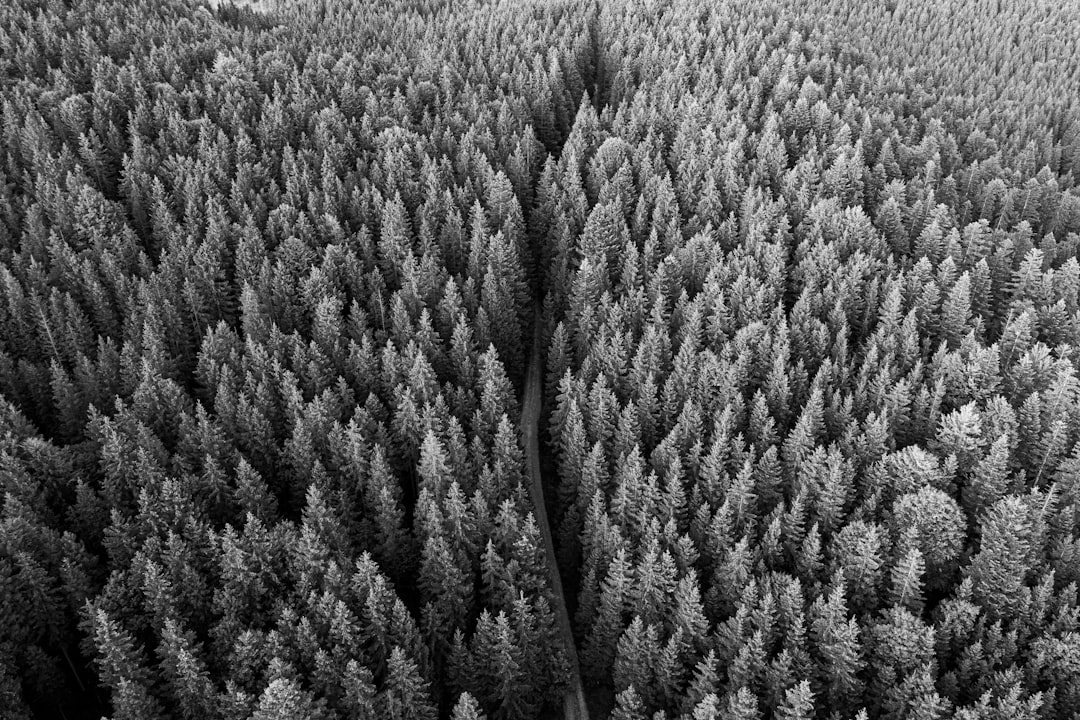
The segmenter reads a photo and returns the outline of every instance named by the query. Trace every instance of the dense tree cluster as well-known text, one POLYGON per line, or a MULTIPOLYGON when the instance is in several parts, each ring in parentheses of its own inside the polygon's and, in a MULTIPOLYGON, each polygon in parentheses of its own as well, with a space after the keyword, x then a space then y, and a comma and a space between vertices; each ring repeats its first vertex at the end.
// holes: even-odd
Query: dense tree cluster
POLYGON ((181 2, 19 2, 3 6, 0 382, 4 415, 0 560, 0 704, 5 718, 80 708, 118 718, 433 718, 462 700, 497 717, 532 718, 559 693, 567 658, 555 635, 547 569, 523 476, 517 396, 531 330, 531 257, 523 212, 547 151, 565 133, 589 72, 591 10, 571 4, 491 4, 465 11, 448 4, 339 2, 316 9, 300 2, 272 16, 230 6, 213 13, 181 2))
MULTIPOLYGON (((1075 93, 1061 92, 1077 78, 1076 42, 1018 21, 1013 34, 984 23, 971 39, 947 23, 892 19, 879 3, 820 3, 744 7, 634 2, 605 6, 600 19, 607 47, 598 65, 606 84, 596 106, 583 106, 560 157, 546 168, 537 194, 546 236, 550 433, 559 473, 561 560, 580 571, 576 626, 585 674, 613 688, 616 718, 1071 717, 1080 701, 1077 488, 1080 465, 1080 263, 1080 199, 1073 183, 1080 156, 1075 93), (1045 58, 1059 52, 1068 60, 1049 84, 1045 58), (986 76, 1009 88, 991 101, 986 76)), ((962 3, 908 4, 903 12, 922 18, 956 10, 963 24, 973 19, 962 3)))
POLYGON ((1069 718, 1080 704, 1080 100, 1079 12, 1066 2, 781 0, 741 3, 567 0, 330 0, 201 5, 187 0, 15 0, 0 7, 0 717, 286 719, 533 719, 557 712, 580 662, 593 712, 624 720, 1069 718), (555 558, 527 471, 521 411, 528 363, 543 362, 545 464, 555 558), (573 617, 574 648, 557 629, 567 602, 573 617), (556 595, 553 571, 571 592, 556 595))

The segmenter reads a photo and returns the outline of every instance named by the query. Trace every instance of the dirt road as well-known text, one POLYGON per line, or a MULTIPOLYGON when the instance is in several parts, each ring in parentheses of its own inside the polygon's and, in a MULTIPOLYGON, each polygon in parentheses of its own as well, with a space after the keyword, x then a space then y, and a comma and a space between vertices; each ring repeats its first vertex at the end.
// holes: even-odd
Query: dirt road
POLYGON ((540 470, 538 425, 542 401, 542 355, 540 345, 540 325, 538 320, 534 327, 533 348, 527 371, 522 406, 521 427, 530 482, 530 493, 537 523, 543 538, 545 552, 555 599, 555 611, 560 635, 569 658, 571 667, 571 680, 564 697, 564 717, 568 720, 589 720, 575 646, 546 510, 543 483, 540 470))

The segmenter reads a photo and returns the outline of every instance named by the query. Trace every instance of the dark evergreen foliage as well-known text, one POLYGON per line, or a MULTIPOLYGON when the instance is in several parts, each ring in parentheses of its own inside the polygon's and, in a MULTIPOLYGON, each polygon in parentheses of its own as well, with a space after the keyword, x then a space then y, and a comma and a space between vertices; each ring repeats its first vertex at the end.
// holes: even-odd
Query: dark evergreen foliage
POLYGON ((1079 12, 1069 3, 960 2, 540 0, 455 3, 438 0, 275 0, 204 5, 194 0, 14 0, 0 6, 0 718, 525 720, 558 714, 583 679, 591 713, 625 719, 1071 718, 1080 704, 1080 79, 1079 12), (532 480, 530 376, 543 382, 541 457, 548 508, 532 480))

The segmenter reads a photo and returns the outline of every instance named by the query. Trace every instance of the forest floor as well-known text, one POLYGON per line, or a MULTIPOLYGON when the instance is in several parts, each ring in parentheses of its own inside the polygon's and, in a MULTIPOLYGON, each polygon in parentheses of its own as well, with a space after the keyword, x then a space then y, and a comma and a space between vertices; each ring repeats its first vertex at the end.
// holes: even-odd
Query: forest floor
POLYGON ((538 422, 541 414, 543 365, 541 346, 541 326, 539 314, 534 325, 533 347, 526 375, 522 405, 521 427, 530 482, 530 493, 538 527, 541 533, 556 605, 554 609, 560 636, 567 653, 570 666, 570 681, 564 696, 564 717, 568 720, 588 720, 589 716, 561 576, 557 563, 551 531, 547 516, 539 452, 539 437, 538 422))

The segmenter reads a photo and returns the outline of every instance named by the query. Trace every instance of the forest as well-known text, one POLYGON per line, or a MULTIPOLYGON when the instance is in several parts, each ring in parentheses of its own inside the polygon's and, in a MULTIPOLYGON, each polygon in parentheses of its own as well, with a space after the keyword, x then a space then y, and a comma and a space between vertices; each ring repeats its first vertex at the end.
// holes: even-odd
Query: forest
POLYGON ((1074 720, 1080 704, 1080 6, 1048 0, 10 0, 0 4, 0 720, 1074 720))

